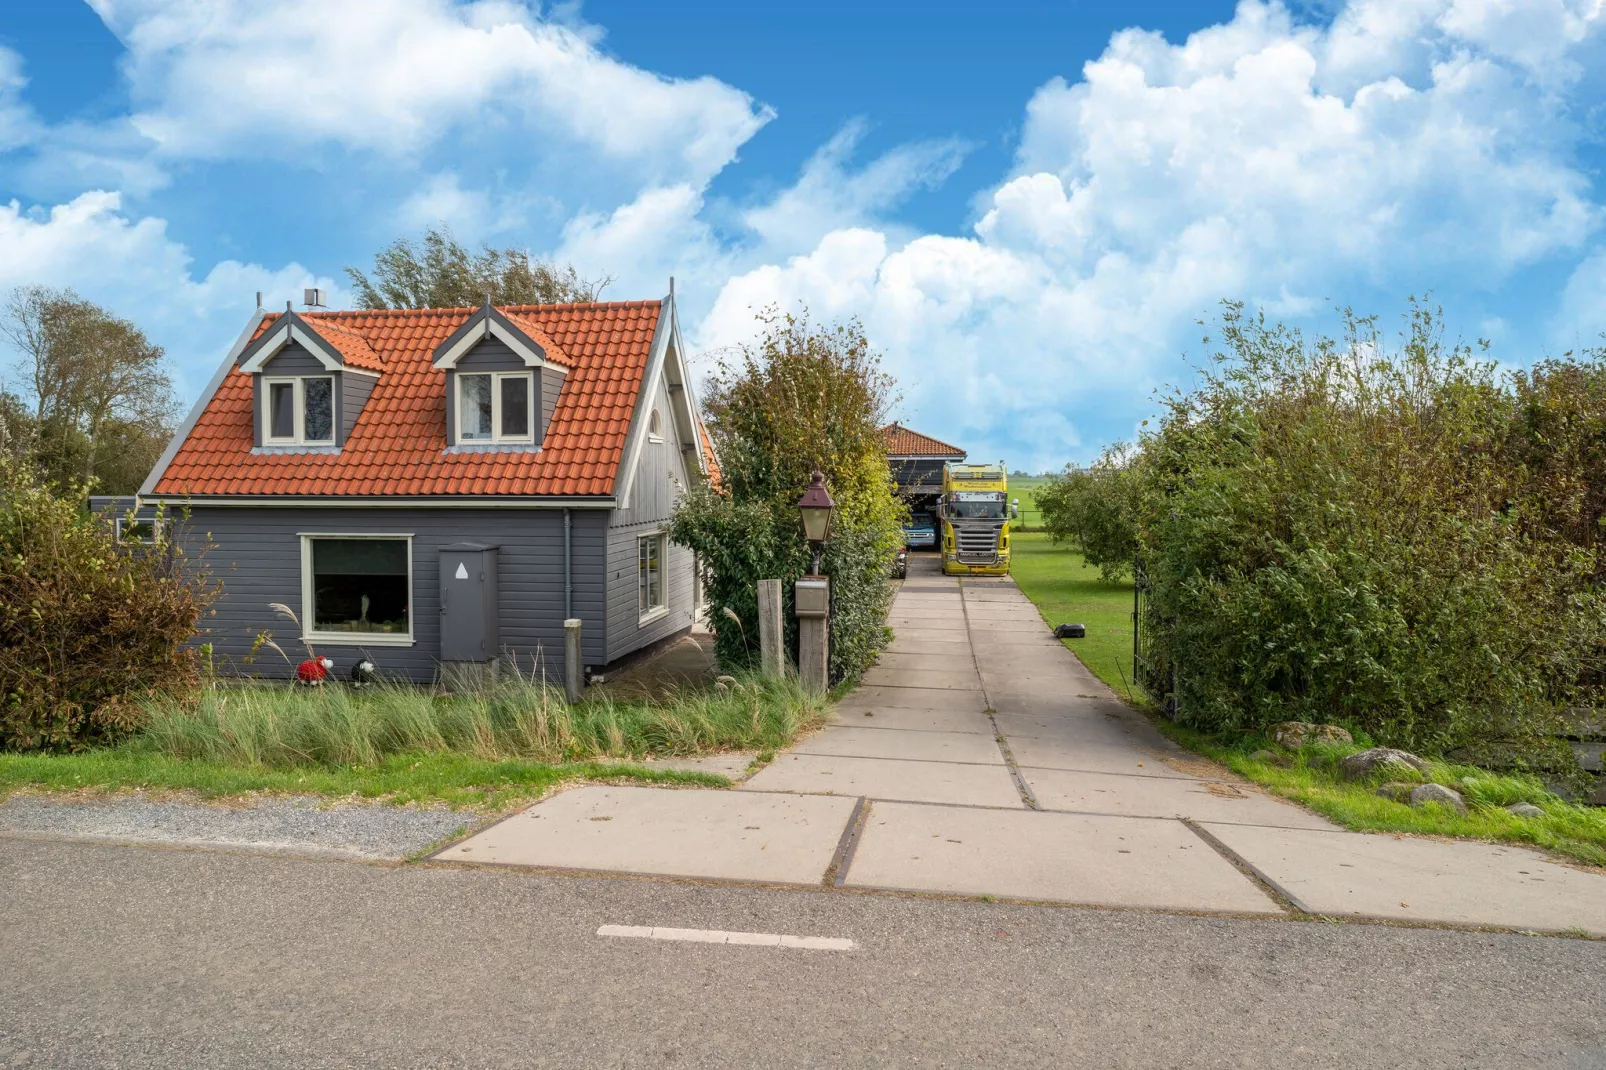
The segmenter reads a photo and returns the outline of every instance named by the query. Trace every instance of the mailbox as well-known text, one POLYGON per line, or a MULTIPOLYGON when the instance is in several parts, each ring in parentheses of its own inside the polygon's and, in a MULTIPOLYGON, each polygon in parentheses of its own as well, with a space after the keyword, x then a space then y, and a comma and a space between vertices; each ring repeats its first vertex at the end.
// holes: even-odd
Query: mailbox
POLYGON ((794 590, 795 615, 800 619, 815 619, 829 617, 829 580, 823 577, 805 577, 795 582, 794 590))

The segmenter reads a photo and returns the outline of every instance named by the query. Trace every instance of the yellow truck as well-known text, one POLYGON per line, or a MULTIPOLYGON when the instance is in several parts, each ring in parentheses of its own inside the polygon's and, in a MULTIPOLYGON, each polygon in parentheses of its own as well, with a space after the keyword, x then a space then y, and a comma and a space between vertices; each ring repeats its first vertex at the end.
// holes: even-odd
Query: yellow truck
POLYGON ((1009 571, 1009 521, 1018 515, 1018 508, 1008 500, 1007 468, 1003 463, 974 465, 949 462, 944 467, 940 505, 941 547, 944 574, 952 575, 1006 575, 1009 571))

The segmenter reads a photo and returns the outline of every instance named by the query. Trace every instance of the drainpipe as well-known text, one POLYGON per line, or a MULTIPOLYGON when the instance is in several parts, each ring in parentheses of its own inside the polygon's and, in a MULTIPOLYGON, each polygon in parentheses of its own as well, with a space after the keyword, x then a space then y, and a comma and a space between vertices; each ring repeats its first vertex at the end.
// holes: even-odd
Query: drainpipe
POLYGON ((564 529, 564 619, 569 619, 573 617, 572 606, 572 578, 571 553, 572 510, 566 507, 563 511, 564 529))

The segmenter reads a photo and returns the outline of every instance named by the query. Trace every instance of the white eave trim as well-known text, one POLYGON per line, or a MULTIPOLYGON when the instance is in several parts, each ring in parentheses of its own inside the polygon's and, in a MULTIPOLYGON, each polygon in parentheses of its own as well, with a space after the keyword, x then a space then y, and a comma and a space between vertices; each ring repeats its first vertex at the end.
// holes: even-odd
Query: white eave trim
POLYGON ((136 494, 136 506, 151 494, 170 464, 240 356, 247 347, 267 312, 259 306, 255 311, 189 412, 172 437, 150 473, 136 494))
POLYGON ((538 352, 530 348, 526 340, 509 331, 492 316, 487 315, 456 342, 433 361, 433 367, 440 369, 454 369, 459 360, 488 337, 494 337, 509 347, 531 368, 551 368, 566 373, 568 369, 564 366, 546 359, 538 352))
POLYGON ((331 346, 322 338, 314 338, 293 322, 285 322, 278 325, 270 332, 256 353, 240 367, 242 371, 253 374, 260 373, 264 365, 292 341, 299 343, 313 355, 325 369, 332 372, 347 370, 344 363, 331 357, 327 351, 331 346))
MULTIPOLYGON (((678 336, 678 322, 673 294, 662 299, 662 310, 652 343, 648 361, 636 399, 615 485, 615 496, 622 508, 629 508, 632 499, 633 487, 641 453, 646 444, 648 415, 659 384, 663 380, 666 357, 672 347, 676 354, 683 382, 687 385, 686 398, 691 398, 678 336)), ((671 397, 670 401, 672 408, 675 400, 671 397)))

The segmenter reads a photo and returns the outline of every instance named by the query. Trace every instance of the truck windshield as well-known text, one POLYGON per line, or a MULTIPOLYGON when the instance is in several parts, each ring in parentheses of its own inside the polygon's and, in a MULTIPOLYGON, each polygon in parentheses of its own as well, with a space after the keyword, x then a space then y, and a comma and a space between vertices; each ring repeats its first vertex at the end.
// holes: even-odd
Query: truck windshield
POLYGON ((951 516, 957 519, 1005 519, 1005 496, 1001 493, 995 495, 982 492, 958 492, 948 501, 948 509, 951 516))

